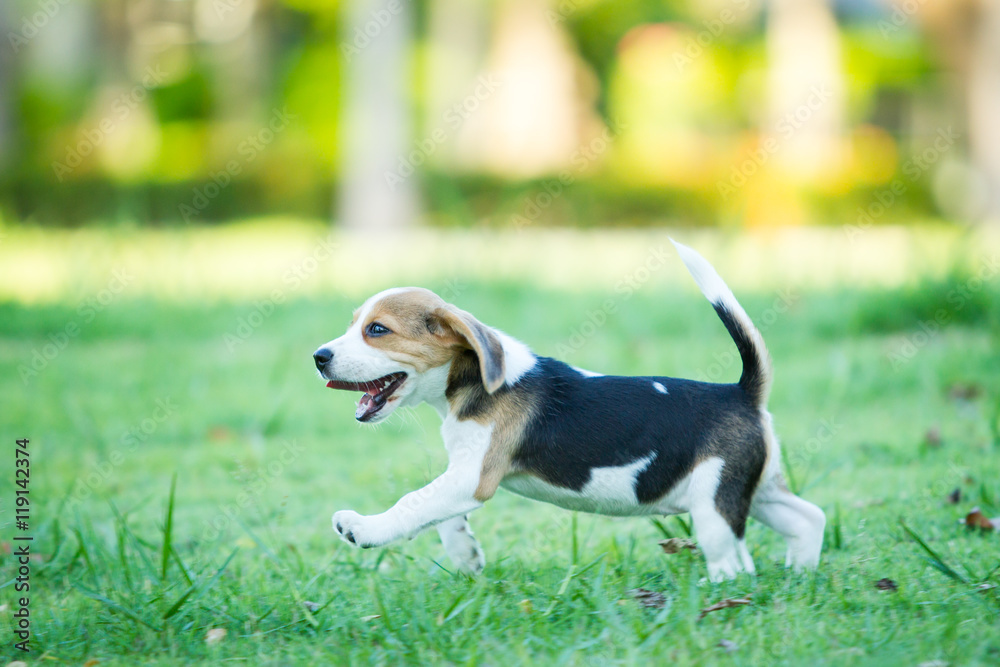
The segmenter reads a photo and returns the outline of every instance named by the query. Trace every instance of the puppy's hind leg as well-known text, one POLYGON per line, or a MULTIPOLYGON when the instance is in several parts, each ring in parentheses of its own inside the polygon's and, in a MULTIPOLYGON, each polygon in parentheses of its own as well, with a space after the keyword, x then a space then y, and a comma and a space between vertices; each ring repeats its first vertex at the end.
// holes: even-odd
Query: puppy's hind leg
POLYGON ((705 556, 710 580, 714 582, 735 578, 739 572, 753 572, 753 566, 745 546, 741 544, 726 520, 711 503, 700 503, 691 509, 691 515, 698 544, 705 556), (750 568, 746 568, 748 560, 750 568))
POLYGON ((786 567, 793 567, 796 571, 815 569, 818 565, 824 537, 825 521, 825 514, 819 507, 800 498, 787 489, 778 475, 762 484, 751 505, 751 516, 760 521, 783 536, 787 544, 786 567))
POLYGON ((722 458, 711 458, 698 466, 692 473, 689 491, 691 498, 690 511, 698 544, 705 556, 710 580, 714 582, 735 578, 741 572, 754 573, 754 565, 742 537, 737 535, 733 528, 717 507, 716 494, 719 486, 723 463, 722 458))
POLYGON ((477 575, 482 571, 485 565, 484 553, 469 527, 467 515, 461 515, 439 523, 436 527, 449 558, 460 572, 470 575, 477 575))

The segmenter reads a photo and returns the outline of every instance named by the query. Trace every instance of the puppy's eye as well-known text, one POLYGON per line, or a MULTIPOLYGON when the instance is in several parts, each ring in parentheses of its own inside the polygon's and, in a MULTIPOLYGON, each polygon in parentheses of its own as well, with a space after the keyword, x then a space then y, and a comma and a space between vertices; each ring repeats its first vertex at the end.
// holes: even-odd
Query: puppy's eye
POLYGON ((392 333, 390 329, 381 324, 377 322, 373 322, 368 325, 366 332, 368 336, 373 337, 377 337, 392 333))

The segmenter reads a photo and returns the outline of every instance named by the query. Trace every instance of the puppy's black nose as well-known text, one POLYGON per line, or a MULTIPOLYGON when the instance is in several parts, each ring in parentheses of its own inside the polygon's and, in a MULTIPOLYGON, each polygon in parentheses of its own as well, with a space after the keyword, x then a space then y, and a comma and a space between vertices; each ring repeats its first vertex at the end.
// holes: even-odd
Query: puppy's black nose
POLYGON ((317 368, 322 371, 325 366, 333 357, 333 353, 329 350, 325 348, 320 348, 313 354, 314 361, 317 368))

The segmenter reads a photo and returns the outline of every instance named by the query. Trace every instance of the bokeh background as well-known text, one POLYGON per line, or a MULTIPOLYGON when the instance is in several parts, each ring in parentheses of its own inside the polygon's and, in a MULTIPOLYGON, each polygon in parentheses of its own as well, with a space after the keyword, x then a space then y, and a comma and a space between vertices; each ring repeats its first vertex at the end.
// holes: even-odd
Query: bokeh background
POLYGON ((753 228, 862 222, 877 225, 939 219, 961 224, 983 223, 1000 215, 1000 5, 989 0, 425 0, 415 2, 288 0, 7 0, 0 9, 0 213, 8 226, 23 221, 45 226, 210 224, 244 216, 291 215, 365 229, 419 225, 468 227, 693 225, 753 228))

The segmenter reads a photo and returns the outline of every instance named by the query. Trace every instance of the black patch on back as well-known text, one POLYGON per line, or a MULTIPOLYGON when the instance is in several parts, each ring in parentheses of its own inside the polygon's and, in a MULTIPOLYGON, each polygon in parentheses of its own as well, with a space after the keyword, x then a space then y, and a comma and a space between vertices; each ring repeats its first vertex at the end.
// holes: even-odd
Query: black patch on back
POLYGON ((515 385, 505 385, 492 395, 485 391, 476 354, 468 349, 453 360, 445 396, 451 401, 462 392, 462 401, 456 406, 458 419, 472 419, 488 413, 493 401, 510 392, 536 408, 538 414, 529 423, 512 459, 515 467, 555 485, 581 492, 591 477, 591 468, 627 465, 655 453, 654 461, 636 478, 635 494, 640 503, 653 503, 665 495, 702 460, 715 455, 724 460, 715 505, 739 539, 743 537, 750 504, 767 456, 761 415, 752 397, 738 384, 717 384, 665 377, 585 376, 562 362, 543 356, 515 385), (663 395, 652 384, 657 381, 668 391, 663 395))
MULTIPOLYGON (((579 491, 587 484, 595 467, 624 466, 655 453, 655 459, 636 479, 635 493, 640 503, 651 503, 663 497, 700 461, 715 455, 725 460, 715 504, 739 538, 743 536, 750 503, 767 455, 759 409, 739 385, 706 383, 665 377, 584 376, 564 363, 541 356, 534 367, 509 390, 529 393, 539 413, 529 423, 513 459, 515 467, 535 475, 552 484, 579 491), (654 389, 653 382, 659 382, 667 391, 666 395, 654 389)), ((460 376, 464 384, 472 384, 471 369, 460 376)), ((469 410, 474 413, 476 401, 469 401, 469 410)))

